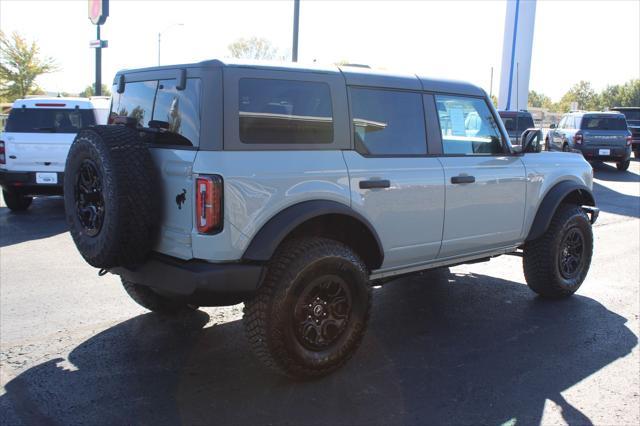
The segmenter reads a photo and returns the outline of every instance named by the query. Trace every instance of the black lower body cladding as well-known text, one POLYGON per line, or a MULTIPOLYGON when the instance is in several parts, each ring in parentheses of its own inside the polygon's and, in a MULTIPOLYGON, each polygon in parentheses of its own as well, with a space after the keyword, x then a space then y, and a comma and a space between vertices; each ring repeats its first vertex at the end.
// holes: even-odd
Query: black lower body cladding
POLYGON ((64 183, 64 196, 66 217, 74 243, 85 260, 94 267, 103 268, 134 265, 145 260, 156 238, 160 212, 157 174, 150 153, 135 130, 122 126, 107 126, 93 126, 80 131, 71 146, 66 163, 64 183))

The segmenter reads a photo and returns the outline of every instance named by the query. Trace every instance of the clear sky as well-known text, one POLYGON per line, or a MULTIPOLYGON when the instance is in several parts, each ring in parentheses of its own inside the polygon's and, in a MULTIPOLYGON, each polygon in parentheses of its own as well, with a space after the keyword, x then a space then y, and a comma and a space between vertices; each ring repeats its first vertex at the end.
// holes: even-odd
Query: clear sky
MULTIPOLYGON (((506 0, 482 1, 316 1, 302 0, 300 14, 299 61, 329 63, 343 60, 437 77, 467 80, 489 90, 491 66, 494 68, 494 94, 498 92, 506 0)), ((155 1, 111 0, 110 16, 102 29, 102 38, 109 41, 109 48, 103 50, 103 82, 110 83, 117 69, 157 65, 157 33, 174 24, 183 23, 162 32, 162 64, 189 62, 228 56, 227 46, 238 37, 266 37, 288 57, 291 51, 293 1, 155 1)), ((556 100, 573 84, 581 80, 589 80, 599 90, 610 84, 620 84, 632 78, 640 78, 640 0, 563 1, 539 0, 537 6, 530 88, 544 93, 556 100)), ((25 36, 38 42, 43 54, 54 57, 62 70, 42 77, 38 82, 46 91, 79 92, 94 81, 94 50, 89 48, 89 41, 95 38, 95 26, 87 19, 87 0, 60 1, 0 0, 0 28, 7 33, 17 30, 25 36)))

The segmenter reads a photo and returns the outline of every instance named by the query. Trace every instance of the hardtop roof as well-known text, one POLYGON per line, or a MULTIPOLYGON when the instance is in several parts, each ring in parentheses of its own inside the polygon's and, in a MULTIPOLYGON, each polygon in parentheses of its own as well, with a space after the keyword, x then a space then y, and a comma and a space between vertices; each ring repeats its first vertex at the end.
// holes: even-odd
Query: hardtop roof
POLYGON ((136 69, 126 69, 118 71, 114 79, 114 85, 120 74, 189 68, 227 67, 261 69, 276 71, 291 71, 330 74, 341 74, 345 79, 347 85, 389 88, 393 89, 414 90, 485 96, 484 90, 479 87, 469 83, 458 81, 442 79, 437 79, 409 73, 398 73, 384 70, 372 69, 363 66, 306 64, 285 62, 259 61, 228 59, 222 60, 214 59, 195 63, 158 66, 136 69))

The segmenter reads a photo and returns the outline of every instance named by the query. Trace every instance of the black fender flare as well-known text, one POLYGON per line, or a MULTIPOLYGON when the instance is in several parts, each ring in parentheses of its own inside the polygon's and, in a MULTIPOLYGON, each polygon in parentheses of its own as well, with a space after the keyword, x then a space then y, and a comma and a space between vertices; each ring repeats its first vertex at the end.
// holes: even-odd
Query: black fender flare
POLYGON ((366 218, 348 206, 338 202, 327 200, 311 200, 292 205, 281 211, 266 222, 253 238, 243 255, 243 260, 248 261, 266 262, 270 259, 282 241, 294 230, 300 225, 309 220, 318 217, 328 215, 342 215, 350 217, 358 221, 366 227, 376 241, 380 262, 382 264, 384 253, 380 239, 374 228, 366 218))
POLYGON ((591 190, 584 185, 573 181, 562 181, 553 186, 544 197, 538 208, 537 212, 527 237, 525 241, 531 241, 536 239, 543 235, 547 230, 558 207, 564 199, 572 193, 577 192, 578 200, 580 205, 595 206, 595 199, 591 190))

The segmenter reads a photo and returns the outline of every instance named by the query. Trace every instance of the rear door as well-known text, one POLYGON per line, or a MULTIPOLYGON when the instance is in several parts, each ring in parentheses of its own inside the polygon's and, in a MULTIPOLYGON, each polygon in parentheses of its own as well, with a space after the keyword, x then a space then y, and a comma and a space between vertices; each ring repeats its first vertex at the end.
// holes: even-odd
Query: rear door
POLYGON ((442 167, 437 158, 428 156, 423 94, 416 92, 354 87, 349 89, 353 135, 355 140, 355 150, 344 151, 344 157, 348 168, 353 208, 368 219, 379 234, 385 253, 383 269, 415 264, 435 259, 440 249, 444 216, 444 179, 442 167))
POLYGON ((629 133, 625 119, 622 115, 602 115, 585 115, 582 120, 581 129, 585 146, 590 147, 626 148, 626 139, 629 133))
POLYGON ((7 169, 13 171, 50 172, 63 172, 69 148, 74 139, 76 134, 82 127, 95 124, 95 118, 91 109, 67 108, 64 103, 51 103, 49 107, 41 107, 29 108, 25 107, 12 109, 8 119, 4 135, 6 146, 6 161, 7 169))
POLYGON ((445 217, 442 246, 439 258, 457 257, 512 245, 518 241, 522 232, 525 204, 526 177, 524 165, 518 156, 505 153, 505 142, 497 125, 495 117, 483 98, 449 95, 436 95, 435 99, 440 121, 443 155, 440 159, 444 169, 445 185, 445 217), (469 116, 480 117, 480 123, 468 120, 469 116))
POLYGON ((194 186, 192 167, 196 155, 200 137, 200 114, 201 80, 197 78, 187 78, 185 89, 177 90, 176 72, 164 72, 152 75, 128 76, 124 93, 118 95, 115 86, 111 112, 117 115, 133 117, 138 121, 138 127, 145 128, 154 127, 163 131, 156 133, 145 133, 144 138, 149 147, 160 177, 159 181, 162 204, 160 236, 155 251, 187 260, 192 257, 191 237, 193 228, 194 186))

